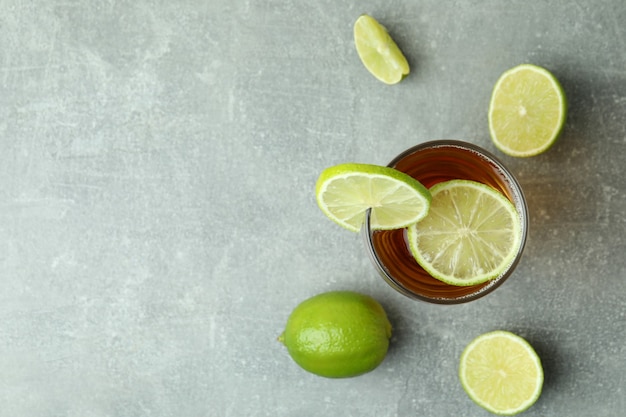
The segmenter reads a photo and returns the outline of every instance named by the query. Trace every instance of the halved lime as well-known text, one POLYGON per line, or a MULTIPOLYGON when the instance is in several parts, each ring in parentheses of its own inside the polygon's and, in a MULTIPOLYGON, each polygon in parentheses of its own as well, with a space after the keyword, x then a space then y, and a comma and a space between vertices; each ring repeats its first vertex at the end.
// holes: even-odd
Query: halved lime
POLYGON ((316 185, 316 197, 319 207, 327 216, 340 225, 354 232, 358 232, 363 224, 367 209, 371 208, 371 225, 373 230, 384 230, 403 228, 420 220, 427 214, 431 198, 429 191, 418 181, 404 173, 392 168, 367 164, 347 163, 338 165, 325 169, 318 178, 316 185))
POLYGON ((527 409, 534 404, 541 394, 544 378, 542 364, 536 352, 528 342, 519 336, 507 331, 494 331, 479 336, 470 343, 463 352, 460 359, 459 378, 464 389, 470 398, 480 406, 493 413, 501 415, 512 415, 517 414, 527 409))
POLYGON ((362 62, 371 74, 381 81, 387 84, 397 84, 410 71, 408 62, 397 45, 382 25, 372 17, 364 14, 357 19, 354 25, 354 40, 357 52, 362 62))
POLYGON ((546 69, 530 64, 523 64, 508 70, 502 74, 495 85, 491 98, 488 116, 490 133, 494 143, 503 152, 514 157, 527 157, 537 155, 549 149, 559 136, 565 123, 567 108, 565 93, 557 79, 546 69))
POLYGON ((417 223, 410 226, 408 230, 408 237, 411 251, 417 262, 433 277, 449 284, 463 286, 479 284, 498 277, 512 262, 520 247, 522 239, 521 220, 513 204, 501 193, 489 186, 478 182, 466 180, 451 180, 434 185, 430 190, 432 199, 428 215, 417 223))

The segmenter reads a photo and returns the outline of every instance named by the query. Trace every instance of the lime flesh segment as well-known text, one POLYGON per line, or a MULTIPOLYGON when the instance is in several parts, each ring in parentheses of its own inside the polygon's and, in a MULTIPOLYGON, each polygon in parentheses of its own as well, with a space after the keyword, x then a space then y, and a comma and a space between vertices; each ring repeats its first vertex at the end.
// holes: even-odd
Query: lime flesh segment
POLYGON ((395 42, 390 36, 385 28, 377 21, 372 17, 368 15, 361 15, 356 21, 354 25, 354 40, 357 52, 362 62, 371 74, 379 80, 387 84, 395 84, 401 81, 405 75, 409 74, 409 65, 405 57, 395 42))
POLYGON ((462 180, 452 180, 436 184, 430 189, 432 200, 428 215, 424 219, 408 228, 408 236, 410 249, 417 262, 433 277, 449 284, 461 286, 476 285, 496 278, 509 267, 519 250, 522 239, 521 220, 514 206, 503 194, 488 186, 474 181, 462 180))
POLYGON ((488 115, 491 138, 496 146, 503 152, 511 156, 520 157, 534 156, 543 153, 552 146, 559 136, 565 123, 567 108, 566 96, 558 80, 546 69, 531 64, 524 64, 515 67, 503 73, 496 83, 491 98, 488 115))
POLYGON ((403 228, 424 218, 428 211, 431 199, 430 192, 419 182, 406 174, 392 168, 368 164, 346 163, 327 168, 321 173, 316 184, 316 199, 320 208, 327 216, 340 225, 354 232, 359 231, 365 219, 366 211, 371 208, 370 218, 372 230, 385 230, 403 228))
POLYGON ((530 344, 521 337, 506 331, 494 331, 479 336, 466 347, 461 356, 459 370, 459 379, 468 396, 476 403, 490 412, 501 415, 514 415, 524 411, 534 404, 541 394, 544 378, 543 368, 540 359, 530 344))

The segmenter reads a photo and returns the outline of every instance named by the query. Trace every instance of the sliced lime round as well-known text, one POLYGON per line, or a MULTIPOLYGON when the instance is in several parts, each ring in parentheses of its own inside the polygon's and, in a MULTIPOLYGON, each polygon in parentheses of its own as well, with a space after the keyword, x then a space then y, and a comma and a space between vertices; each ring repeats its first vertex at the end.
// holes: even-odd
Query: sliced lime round
POLYGON ((498 277, 511 263, 519 250, 522 239, 521 220, 513 204, 502 194, 493 188, 479 182, 464 180, 452 180, 436 184, 430 190, 432 198, 428 216, 408 228, 408 237, 411 251, 417 262, 433 277, 449 284, 463 286, 479 284, 498 277))
POLYGON ((321 173, 316 184, 316 197, 319 207, 327 216, 340 225, 354 232, 358 232, 363 224, 367 209, 371 209, 371 225, 373 230, 394 229, 403 228, 422 219, 428 212, 431 198, 430 193, 421 183, 404 173, 392 168, 368 164, 346 163, 327 168, 321 173))

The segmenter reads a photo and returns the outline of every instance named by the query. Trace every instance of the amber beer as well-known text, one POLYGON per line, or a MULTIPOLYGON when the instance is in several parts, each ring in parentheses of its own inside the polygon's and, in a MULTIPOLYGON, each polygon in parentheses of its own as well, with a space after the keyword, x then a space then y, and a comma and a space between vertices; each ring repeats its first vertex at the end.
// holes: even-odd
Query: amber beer
POLYGON ((473 286, 453 286, 440 281, 429 275, 415 260, 410 251, 406 229, 401 229, 386 231, 372 231, 369 226, 369 215, 367 216, 364 231, 367 248, 373 263, 384 279, 398 291, 412 298, 439 304, 457 304, 477 299, 491 292, 504 282, 512 272, 520 259, 525 243, 528 226, 528 211, 521 187, 512 174, 490 153, 473 144, 460 141, 441 140, 423 143, 405 151, 394 159, 389 165, 415 178, 428 188, 440 182, 456 179, 465 179, 480 182, 495 188, 509 198, 516 208, 522 225, 522 241, 517 255, 511 265, 498 277, 485 283, 473 286))

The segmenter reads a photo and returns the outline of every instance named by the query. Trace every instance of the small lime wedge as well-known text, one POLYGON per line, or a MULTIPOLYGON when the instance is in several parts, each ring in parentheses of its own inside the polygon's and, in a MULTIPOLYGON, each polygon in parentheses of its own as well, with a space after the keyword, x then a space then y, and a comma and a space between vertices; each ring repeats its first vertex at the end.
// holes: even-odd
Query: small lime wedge
POLYGON ((544 378, 543 368, 540 359, 535 351, 529 343, 518 335, 505 331, 494 331, 479 336, 467 345, 460 358, 459 377, 461 383, 468 396, 478 405, 493 413, 501 415, 514 415, 524 411, 534 404, 541 394, 544 378))
POLYGON ((340 225, 354 232, 358 232, 364 222, 366 211, 371 208, 371 226, 373 230, 385 230, 403 228, 422 219, 427 214, 431 198, 430 193, 421 183, 404 173, 392 168, 368 164, 346 163, 327 168, 320 174, 316 184, 316 199, 320 208, 327 216, 340 225))
POLYGON ((428 216, 408 228, 408 238, 411 251, 417 262, 433 277, 448 284, 461 286, 476 285, 498 277, 511 264, 521 245, 521 220, 513 204, 502 194, 493 188, 478 182, 465 180, 451 180, 434 185, 430 190, 432 198, 428 216))
POLYGON ((387 84, 395 84, 401 81, 405 75, 409 74, 409 65, 405 57, 395 42, 384 27, 376 20, 372 17, 364 14, 357 19, 354 25, 354 40, 357 52, 362 62, 371 74, 379 80, 387 84))
POLYGON ((559 136, 565 123, 567 108, 566 96, 558 80, 546 69, 531 64, 523 64, 510 69, 503 73, 495 85, 491 97, 488 115, 490 134, 495 145, 506 154, 517 157, 529 157, 543 153, 552 146, 559 136))

